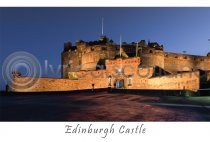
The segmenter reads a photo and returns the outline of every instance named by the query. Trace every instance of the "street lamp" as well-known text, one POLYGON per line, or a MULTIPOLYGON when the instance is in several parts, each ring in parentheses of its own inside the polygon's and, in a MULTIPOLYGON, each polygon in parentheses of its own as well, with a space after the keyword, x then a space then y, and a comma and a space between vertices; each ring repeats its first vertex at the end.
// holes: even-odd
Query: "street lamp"
POLYGON ((118 73, 122 74, 123 72, 123 70, 122 69, 118 69, 118 73))

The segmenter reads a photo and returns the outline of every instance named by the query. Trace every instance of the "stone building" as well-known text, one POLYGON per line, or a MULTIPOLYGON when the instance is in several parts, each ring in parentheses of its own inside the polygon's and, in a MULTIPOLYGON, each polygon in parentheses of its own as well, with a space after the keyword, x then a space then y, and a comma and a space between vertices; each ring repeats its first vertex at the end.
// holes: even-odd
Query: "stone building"
MULTIPOLYGON (((122 43, 122 52, 124 52, 130 57, 135 57, 137 56, 141 58, 141 64, 145 66, 159 67, 168 72, 172 74, 178 72, 183 72, 188 71, 199 70, 203 71, 207 73, 210 71, 210 58, 209 54, 206 56, 200 56, 184 54, 172 53, 168 52, 164 52, 164 47, 156 42, 150 42, 146 43, 144 39, 137 43, 122 43)), ((68 47, 64 46, 64 50, 61 55, 63 68, 62 69, 62 78, 68 78, 68 73, 71 69, 72 71, 89 70, 96 70, 97 65, 100 60, 110 60, 114 59, 119 52, 120 45, 117 45, 112 42, 106 37, 101 37, 101 41, 88 42, 80 41, 76 42, 76 46, 71 46, 70 43, 68 47)))
MULTIPOLYGON (((13 86, 13 91, 22 91, 26 92, 43 91, 66 91, 75 90, 96 89, 105 88, 128 89, 169 90, 189 90, 196 91, 201 88, 201 84, 210 81, 210 58, 209 54, 206 56, 199 56, 183 54, 164 52, 164 47, 156 42, 150 42, 146 43, 146 41, 142 40, 137 43, 127 43, 123 42, 121 46, 116 44, 105 36, 101 36, 99 40, 95 41, 87 42, 81 40, 77 41, 75 47, 70 43, 65 43, 63 52, 61 54, 62 71, 61 75, 61 79, 49 78, 39 78, 37 82, 32 86, 26 86, 24 89, 13 86)), ((14 81, 23 82, 30 77, 14 77, 14 81)))

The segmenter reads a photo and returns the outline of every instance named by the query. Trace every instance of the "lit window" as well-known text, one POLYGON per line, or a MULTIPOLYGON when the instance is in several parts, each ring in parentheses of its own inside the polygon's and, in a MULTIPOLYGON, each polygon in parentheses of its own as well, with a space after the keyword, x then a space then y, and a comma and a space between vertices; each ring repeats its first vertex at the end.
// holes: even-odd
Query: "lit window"
POLYGON ((109 86, 111 86, 112 78, 110 75, 108 78, 109 86))
POLYGON ((128 78, 128 86, 132 86, 132 75, 129 75, 128 78))

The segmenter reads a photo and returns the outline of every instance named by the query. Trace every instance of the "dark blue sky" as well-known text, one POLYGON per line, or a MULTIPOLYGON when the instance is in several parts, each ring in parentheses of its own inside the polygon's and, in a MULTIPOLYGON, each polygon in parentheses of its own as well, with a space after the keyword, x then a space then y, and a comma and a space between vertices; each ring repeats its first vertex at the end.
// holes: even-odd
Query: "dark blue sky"
MULTIPOLYGON (((136 41, 143 39, 152 41, 156 41, 164 45, 166 51, 174 52, 178 52, 180 53, 185 50, 188 54, 205 55, 210 51, 210 43, 208 40, 210 37, 210 8, 0 8, 0 64, 2 65, 4 59, 11 53, 15 51, 26 51, 35 55, 39 60, 42 66, 44 65, 44 61, 45 59, 56 68, 60 64, 63 47, 64 42, 70 41, 74 44, 76 40, 81 39, 89 41, 90 40, 96 40, 101 34, 101 18, 104 17, 104 34, 111 38, 116 42, 119 43, 119 36, 122 35, 123 41, 129 42, 136 41)), ((4 85, 1 85, 0 89, 2 89, 4 85)), ((0 79, 2 81, 2 75, 0 79)))

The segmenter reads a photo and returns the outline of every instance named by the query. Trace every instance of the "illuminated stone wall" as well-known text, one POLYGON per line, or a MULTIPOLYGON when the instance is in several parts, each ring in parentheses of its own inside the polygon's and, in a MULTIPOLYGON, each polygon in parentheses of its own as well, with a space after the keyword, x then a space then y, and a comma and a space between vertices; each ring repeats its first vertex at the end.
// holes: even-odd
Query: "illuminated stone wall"
POLYGON ((200 88, 200 84, 199 73, 198 71, 196 72, 192 72, 182 73, 175 75, 170 75, 159 77, 155 77, 148 79, 148 84, 147 89, 152 89, 157 90, 161 89, 166 90, 189 90, 196 91, 200 88))
MULTIPOLYGON (((138 49, 138 56, 140 56, 141 60, 141 64, 145 67, 152 67, 157 66, 171 73, 185 71, 190 71, 200 69, 200 70, 209 71, 210 69, 210 57, 208 56, 198 56, 183 54, 165 52, 161 50, 157 50, 153 48, 147 47, 143 47, 138 49)), ((118 45, 89 45, 85 43, 75 45, 77 49, 63 52, 62 55, 62 78, 68 78, 68 71, 92 70, 96 70, 96 66, 100 58, 113 59, 119 51, 116 48, 120 46, 118 45)), ((129 47, 128 49, 132 48, 136 48, 134 47, 129 47)), ((136 50, 132 50, 133 53, 136 50)), ((122 45, 125 46, 126 48, 126 45, 122 45)))
POLYGON ((68 78, 68 72, 71 71, 89 70, 91 71, 96 70, 96 66, 100 58, 113 59, 118 51, 117 51, 115 46, 109 45, 90 45, 92 46, 85 44, 78 44, 77 46, 77 50, 71 51, 63 52, 61 56, 62 56, 61 61, 62 59, 62 78, 68 78))
POLYGON ((198 70, 198 69, 203 70, 205 71, 210 70, 210 58, 206 56, 197 56, 181 54, 171 53, 165 53, 164 64, 164 69, 171 72, 183 71, 187 71, 198 70))
MULTIPOLYGON (((116 88, 119 81, 123 81, 123 86, 119 89, 140 89, 163 90, 190 90, 195 91, 199 89, 200 85, 200 76, 198 71, 192 72, 185 72, 177 74, 166 75, 162 76, 154 76, 154 67, 144 67, 138 66, 142 63, 140 57, 132 57, 134 58, 121 59, 121 58, 114 60, 106 60, 106 70, 85 71, 71 72, 70 73, 71 76, 75 76, 71 79, 63 79, 45 78, 41 78, 36 82, 32 88, 25 86, 28 89, 15 89, 12 91, 23 92, 28 92, 51 91, 63 91, 80 90, 91 89, 94 87, 95 89, 113 87, 111 88, 116 88)), ((25 83, 29 77, 15 77, 14 81, 25 83)))
POLYGON ((207 73, 207 81, 210 81, 210 71, 208 72, 207 73))
POLYGON ((153 52, 151 53, 142 53, 141 57, 142 61, 142 65, 146 67, 148 66, 152 67, 157 66, 161 68, 164 68, 165 63, 164 62, 164 53, 162 52, 157 52, 152 50, 149 52, 153 52))
MULTIPOLYGON (((25 86, 26 89, 18 89, 14 84, 13 87, 17 89, 13 89, 14 92, 36 92, 55 91, 68 91, 77 90, 92 89, 93 87, 92 85, 94 84, 94 88, 96 89, 101 88, 107 88, 108 86, 108 81, 106 75, 106 71, 102 70, 98 71, 96 71, 90 72, 92 71, 86 72, 84 71, 78 72, 77 77, 78 75, 78 79, 73 80, 69 79, 65 79, 47 78, 39 78, 37 82, 32 86, 34 87, 29 88, 29 86, 25 86)), ((20 82, 25 83, 31 77, 17 77, 13 80, 16 82, 20 82)))

